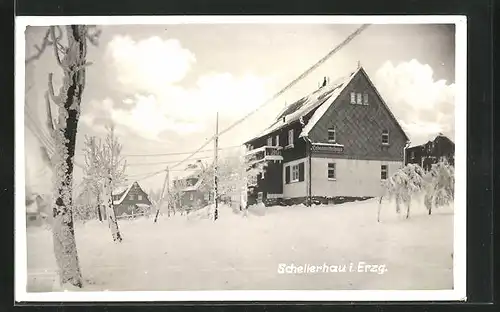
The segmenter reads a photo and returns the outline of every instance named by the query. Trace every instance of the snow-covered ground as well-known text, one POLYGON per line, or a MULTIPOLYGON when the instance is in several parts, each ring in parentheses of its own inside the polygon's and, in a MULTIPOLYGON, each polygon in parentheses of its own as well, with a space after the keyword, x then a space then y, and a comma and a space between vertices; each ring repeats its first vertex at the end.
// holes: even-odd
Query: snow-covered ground
MULTIPOLYGON (((453 261, 451 255, 453 248, 453 210, 449 208, 436 209, 430 217, 422 206, 414 204, 409 220, 396 214, 394 206, 387 203, 383 207, 380 224, 376 220, 378 201, 372 200, 328 206, 303 206, 255 208, 245 217, 226 206, 220 208, 220 219, 215 222, 207 218, 207 211, 199 211, 187 217, 178 215, 168 218, 164 216, 154 225, 152 219, 123 220, 118 222, 125 241, 119 244, 114 243, 106 223, 102 224, 95 221, 77 225, 76 236, 80 262, 85 281, 84 290, 141 290, 145 291, 184 290, 345 290, 353 289, 376 290, 406 290, 453 289, 453 261), (326 263, 328 266, 353 264, 353 272, 334 273, 278 274, 278 264, 322 266, 326 263), (359 262, 382 265, 388 269, 383 275, 373 272, 358 272, 359 262)), ((51 290, 55 268, 50 231, 42 228, 28 228, 28 292, 51 290)))

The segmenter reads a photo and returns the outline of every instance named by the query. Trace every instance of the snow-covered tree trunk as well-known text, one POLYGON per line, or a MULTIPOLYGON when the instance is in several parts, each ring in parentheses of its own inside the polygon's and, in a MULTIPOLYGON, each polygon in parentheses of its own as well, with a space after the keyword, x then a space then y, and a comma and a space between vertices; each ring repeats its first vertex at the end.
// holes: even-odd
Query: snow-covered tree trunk
POLYGON ((73 210, 73 160, 75 152, 77 127, 79 118, 82 94, 85 87, 85 73, 86 65, 87 39, 93 44, 97 44, 100 31, 90 34, 88 30, 92 26, 78 25, 70 25, 66 26, 51 26, 47 29, 41 46, 35 45, 37 52, 25 60, 26 65, 40 58, 46 49, 52 48, 58 65, 63 69, 63 82, 58 95, 54 93, 52 81, 52 73, 49 74, 48 91, 45 95, 46 103, 48 136, 40 135, 48 140, 39 139, 43 146, 44 160, 50 163, 53 172, 54 182, 53 200, 51 200, 52 216, 53 245, 58 271, 60 284, 64 287, 70 285, 81 288, 83 286, 75 240, 73 210), (57 118, 53 119, 50 100, 58 107, 57 118), (66 46, 61 43, 64 32, 66 36, 66 46))
POLYGON ((105 190, 104 195, 105 199, 104 201, 106 209, 106 213, 109 227, 111 231, 113 239, 113 241, 117 242, 121 242, 122 240, 122 236, 119 230, 118 224, 116 218, 113 205, 113 201, 111 192, 112 188, 111 189, 112 181, 110 177, 105 185, 105 190))
POLYGON ((55 204, 53 208, 53 238, 55 257, 59 270, 61 285, 68 283, 81 288, 83 285, 75 239, 72 205, 73 161, 75 151, 77 127, 79 118, 81 99, 85 85, 86 45, 86 26, 72 25, 66 27, 68 43, 67 51, 61 61, 58 56, 58 62, 64 70, 63 84, 58 95, 54 94, 52 83, 52 75, 49 76, 49 90, 52 100, 59 108, 59 117, 54 130, 55 152, 54 162, 55 166, 55 183, 56 193, 55 204))
POLYGON ((100 209, 101 205, 99 193, 101 192, 98 192, 97 195, 97 200, 96 211, 98 218, 99 222, 103 223, 103 218, 101 212, 101 207, 100 209))

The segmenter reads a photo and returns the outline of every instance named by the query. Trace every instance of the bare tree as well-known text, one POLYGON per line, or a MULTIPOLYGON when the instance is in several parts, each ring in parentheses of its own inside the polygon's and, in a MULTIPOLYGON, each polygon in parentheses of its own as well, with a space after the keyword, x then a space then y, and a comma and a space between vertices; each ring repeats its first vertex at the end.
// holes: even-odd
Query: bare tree
POLYGON ((182 206, 181 199, 183 194, 183 190, 187 187, 187 182, 183 179, 174 179, 174 181, 172 187, 168 190, 167 191, 167 195, 172 206, 175 214, 177 210, 181 212, 181 215, 186 212, 182 206))
POLYGON ((103 218, 101 211, 102 200, 103 177, 104 178, 102 165, 102 161, 100 158, 103 143, 94 136, 85 136, 85 139, 83 152, 85 161, 84 166, 84 191, 94 195, 96 199, 95 202, 95 210, 100 222, 102 222, 103 218))
POLYGON ((52 225, 54 250, 57 265, 59 269, 59 274, 61 285, 70 284, 79 288, 83 287, 82 279, 75 239, 72 209, 73 195, 72 191, 74 158, 76 142, 77 127, 80 114, 80 104, 85 85, 86 67, 91 64, 86 61, 87 47, 87 40, 96 45, 100 31, 93 33, 88 30, 94 27, 82 25, 69 25, 65 26, 50 26, 46 32, 41 46, 35 45, 37 52, 33 56, 26 58, 25 65, 39 58, 48 47, 52 47, 57 63, 63 71, 63 83, 57 95, 54 91, 52 80, 53 73, 48 74, 48 90, 45 95, 47 114, 47 129, 54 145, 53 154, 45 148, 46 157, 50 159, 54 172, 54 185, 53 226, 52 225), (50 101, 58 107, 58 112, 53 117, 50 101), (61 43, 65 33, 67 45, 61 43))
MULTIPOLYGON (((217 166, 218 194, 218 201, 222 196, 235 195, 239 195, 240 199, 240 206, 245 208, 245 215, 247 210, 246 197, 248 187, 257 185, 257 176, 265 172, 267 165, 267 161, 258 161, 254 155, 247 157, 247 149, 243 148, 236 153, 229 154, 219 158, 217 166)), ((203 180, 202 187, 205 192, 210 192, 213 188, 214 178, 214 166, 203 166, 202 174, 203 180)))
POLYGON ((104 183, 108 188, 110 198, 105 205, 106 205, 107 217, 114 241, 122 242, 122 236, 120 232, 115 214, 113 202, 113 190, 119 185, 123 184, 125 181, 126 160, 121 156, 122 146, 115 134, 115 125, 110 126, 105 126, 108 132, 103 146, 101 158, 102 158, 104 170, 108 173, 107 181, 104 183))
POLYGON ((86 187, 97 197, 97 211, 101 220, 100 211, 100 206, 104 205, 109 226, 112 233, 113 240, 120 242, 122 239, 114 212, 112 191, 119 185, 125 183, 125 177, 126 161, 121 155, 122 146, 115 134, 114 125, 106 126, 107 134, 104 143, 103 143, 95 137, 86 137, 84 151, 85 160, 84 179, 86 187))

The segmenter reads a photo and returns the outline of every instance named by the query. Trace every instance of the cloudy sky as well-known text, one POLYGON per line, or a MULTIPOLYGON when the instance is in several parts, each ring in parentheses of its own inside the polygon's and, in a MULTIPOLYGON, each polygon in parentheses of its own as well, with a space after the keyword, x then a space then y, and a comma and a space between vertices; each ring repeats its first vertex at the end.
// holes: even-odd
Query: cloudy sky
MULTIPOLYGON (((77 139, 77 161, 83 162, 82 145, 84 135, 103 136, 105 124, 115 123, 129 165, 127 170, 130 180, 138 179, 183 159, 187 155, 155 156, 136 156, 132 155, 176 153, 193 151, 214 134, 216 111, 220 111, 219 126, 222 130, 260 105, 317 61, 361 25, 279 24, 269 25, 232 24, 206 25, 185 24, 164 26, 146 25, 101 26, 102 31, 99 46, 89 46, 88 59, 94 63, 88 69, 77 139)), ((238 145, 268 126, 284 106, 315 90, 325 75, 333 79, 345 76, 354 70, 360 61, 414 144, 424 142, 431 135, 442 132, 454 139, 455 51, 455 39, 454 26, 438 25, 372 25, 366 30, 309 76, 265 108, 220 138, 220 147, 238 145)), ((42 125, 44 116, 43 95, 46 89, 48 73, 53 72, 56 86, 60 83, 61 73, 50 50, 40 58, 26 67, 27 105, 42 125)), ((31 132, 26 129, 27 180, 33 182, 40 166, 36 140, 31 132)), ((34 53, 34 45, 41 42, 46 27, 28 27, 26 33, 26 55, 34 53)), ((165 176, 157 175, 140 181, 146 190, 160 188, 165 176)), ((185 175, 184 165, 171 171, 171 177, 185 175)), ((75 179, 78 183, 82 176, 81 169, 75 168, 75 179)), ((209 158, 213 153, 205 152, 195 158, 209 158)))

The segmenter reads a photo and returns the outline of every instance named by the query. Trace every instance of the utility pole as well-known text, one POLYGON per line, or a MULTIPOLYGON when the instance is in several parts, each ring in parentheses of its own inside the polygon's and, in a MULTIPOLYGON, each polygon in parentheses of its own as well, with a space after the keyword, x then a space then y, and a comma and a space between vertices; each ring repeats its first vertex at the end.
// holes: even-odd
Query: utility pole
POLYGON ((217 111, 216 118, 216 127, 214 145, 214 203, 215 207, 214 216, 214 220, 215 222, 218 218, 218 182, 217 178, 218 156, 218 113, 217 111))
POLYGON ((155 216, 154 223, 157 223, 157 221, 161 205, 163 201, 163 198, 165 189, 169 176, 169 169, 167 165, 166 170, 166 174, 162 189, 159 202, 157 204, 156 214, 155 216))
POLYGON ((167 165, 166 172, 166 192, 167 210, 167 214, 169 218, 170 216, 170 199, 169 182, 170 178, 169 177, 169 169, 167 165))

